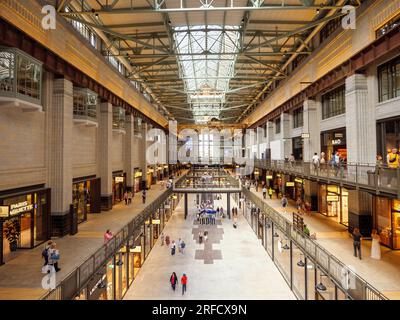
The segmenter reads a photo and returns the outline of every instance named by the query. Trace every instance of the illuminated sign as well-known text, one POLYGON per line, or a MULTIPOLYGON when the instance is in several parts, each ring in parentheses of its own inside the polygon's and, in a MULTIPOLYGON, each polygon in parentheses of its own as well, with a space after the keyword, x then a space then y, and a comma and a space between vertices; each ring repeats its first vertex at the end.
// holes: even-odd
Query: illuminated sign
POLYGON ((30 211, 34 208, 33 204, 28 204, 27 200, 19 203, 10 205, 10 212, 9 210, 10 216, 16 215, 20 213, 30 211))
POLYGON ((8 217, 9 215, 9 207, 7 206, 0 206, 0 217, 8 217))
POLYGON ((152 224, 157 225, 159 225, 160 224, 160 220, 158 219, 153 219, 152 222, 152 224))
POLYGON ((342 142, 341 139, 336 139, 332 140, 332 145, 341 145, 342 142))
POLYGON ((154 173, 154 169, 148 169, 148 173, 154 173))
POLYGON ((301 136, 301 138, 305 139, 306 138, 310 138, 310 134, 308 133, 302 133, 301 136))
POLYGON ((115 177, 115 182, 118 183, 122 183, 124 181, 124 177, 115 177))
POLYGON ((135 173, 135 178, 140 177, 142 177, 142 172, 140 171, 136 172, 135 173))
POLYGON ((286 186, 289 187, 294 187, 294 182, 286 182, 286 186))
POLYGON ((327 201, 332 202, 338 202, 339 200, 339 196, 335 195, 328 195, 327 197, 327 201))
POLYGON ((273 176, 272 175, 268 175, 267 174, 266 179, 273 179, 273 176))
POLYGON ((298 178, 297 179, 296 177, 295 182, 302 183, 303 183, 303 180, 298 178))
POLYGON ((396 211, 400 212, 400 200, 393 200, 392 207, 393 210, 396 211))

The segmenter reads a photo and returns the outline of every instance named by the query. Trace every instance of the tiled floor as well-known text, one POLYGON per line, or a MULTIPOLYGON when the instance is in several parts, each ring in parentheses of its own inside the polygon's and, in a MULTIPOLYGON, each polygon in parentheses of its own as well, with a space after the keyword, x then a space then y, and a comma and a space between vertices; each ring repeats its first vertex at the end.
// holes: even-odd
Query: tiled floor
MULTIPOLYGON (((331 219, 324 216, 318 213, 313 213, 311 217, 303 215, 304 220, 309 228, 311 233, 315 232, 317 236, 317 242, 333 254, 346 265, 353 266, 357 273, 376 288, 382 292, 390 299, 400 299, 400 279, 399 275, 400 269, 400 251, 391 250, 381 245, 381 252, 382 256, 381 260, 377 260, 370 258, 371 244, 371 240, 363 240, 362 245, 362 261, 354 256, 352 239, 347 231, 347 227, 339 224, 331 219)), ((294 202, 291 202, 289 208, 285 213, 282 208, 280 201, 273 197, 272 201, 267 196, 266 202, 271 206, 277 210, 289 220, 292 220, 292 212, 297 212, 294 202)), ((261 187, 257 193, 253 187, 252 191, 262 198, 261 187)))
MULTIPOLYGON (((114 206, 113 210, 99 214, 93 214, 88 216, 88 220, 78 226, 79 232, 73 236, 67 236, 55 240, 60 251, 61 259, 59 265, 62 269, 57 275, 57 283, 61 280, 81 264, 103 244, 103 235, 106 229, 110 229, 114 233, 118 231, 130 221, 134 216, 142 211, 145 207, 159 196, 167 189, 158 185, 152 185, 147 194, 146 204, 142 204, 142 199, 140 194, 136 194, 133 199, 132 204, 128 206, 122 203, 114 206)), ((42 276, 41 269, 44 260, 41 258, 42 245, 34 249, 19 251, 18 256, 4 265, 0 267, 0 300, 13 299, 38 299, 46 292, 41 286, 42 276)))
MULTIPOLYGON (((232 299, 261 299, 265 300, 296 299, 284 279, 269 257, 247 222, 242 215, 238 215, 238 229, 233 228, 232 221, 225 218, 222 222, 213 226, 200 226, 209 232, 207 243, 198 244, 198 225, 192 210, 185 221, 183 217, 183 210, 180 204, 164 230, 164 234, 169 236, 176 241, 181 238, 185 241, 186 245, 184 254, 177 252, 175 256, 171 256, 170 250, 166 245, 161 246, 160 239, 153 248, 133 284, 125 296, 124 300, 141 299, 205 299, 209 300, 232 299), (188 277, 187 293, 182 297, 180 284, 174 293, 169 283, 169 278, 172 272, 176 272, 179 280, 184 272, 188 277), (212 252, 219 252, 217 255, 212 252)), ((189 195, 189 204, 193 201, 189 195)))

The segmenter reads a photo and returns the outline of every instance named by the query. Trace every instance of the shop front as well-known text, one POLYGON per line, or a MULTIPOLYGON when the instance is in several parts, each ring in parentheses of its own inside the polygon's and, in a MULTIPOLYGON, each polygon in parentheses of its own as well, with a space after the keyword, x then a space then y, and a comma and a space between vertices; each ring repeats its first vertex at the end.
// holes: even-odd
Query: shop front
POLYGON ((137 193, 141 191, 142 172, 142 170, 138 168, 135 168, 134 171, 134 193, 137 193))
POLYGON ((33 248, 47 241, 50 237, 50 215, 51 205, 50 203, 51 193, 49 188, 34 187, 4 191, 0 193, 0 235, 0 265, 9 261, 15 257, 15 252, 19 249, 28 249, 33 248))
POLYGON ((324 152, 326 161, 328 161, 332 158, 333 154, 337 151, 342 159, 344 159, 344 162, 347 162, 347 153, 346 134, 346 130, 347 129, 343 128, 327 131, 321 133, 321 152, 324 152))
POLYGON ((147 171, 147 188, 150 189, 150 188, 153 183, 153 179, 154 169, 152 168, 148 168, 147 171))
POLYGON ((379 235, 380 235, 381 243, 382 244, 392 249, 400 249, 400 200, 381 197, 376 196, 374 199, 374 207, 375 211, 373 224, 379 235))
POLYGON ((300 198, 303 202, 304 200, 304 180, 300 178, 294 178, 294 200, 296 200, 300 198))
POLYGON ((300 137, 296 137, 292 138, 292 152, 296 161, 302 161, 303 159, 303 139, 300 137))
POLYGON ((126 189, 126 173, 121 172, 123 171, 119 171, 117 172, 113 172, 113 182, 112 180, 113 186, 113 205, 120 202, 124 200, 124 193, 126 189))
POLYGON ((383 158, 386 162, 386 156, 389 151, 394 148, 400 150, 400 116, 395 118, 391 118, 378 121, 377 126, 377 148, 378 152, 383 158))
POLYGON ((349 224, 348 196, 348 190, 342 187, 334 185, 326 185, 324 184, 319 186, 319 192, 318 196, 319 200, 319 212, 324 215, 331 218, 337 222, 346 226, 350 225, 349 224))
POLYGON ((100 178, 92 177, 83 177, 79 178, 73 179, 72 196, 72 200, 74 211, 77 217, 78 223, 83 222, 87 220, 87 215, 91 213, 101 213, 101 185, 100 178))
POLYGON ((279 173, 274 173, 273 176, 273 188, 277 195, 283 191, 283 185, 284 181, 283 178, 283 174, 279 173))
POLYGON ((156 170, 157 176, 157 181, 159 181, 163 180, 163 167, 161 166, 157 166, 157 172, 156 170))

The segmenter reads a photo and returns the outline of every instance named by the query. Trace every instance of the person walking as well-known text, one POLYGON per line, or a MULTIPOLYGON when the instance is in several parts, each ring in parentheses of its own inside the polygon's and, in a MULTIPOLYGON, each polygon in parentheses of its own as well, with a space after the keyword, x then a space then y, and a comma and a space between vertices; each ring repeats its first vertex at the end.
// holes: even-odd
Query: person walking
POLYGON ((188 279, 185 273, 184 272, 182 277, 181 278, 182 290, 182 294, 183 296, 186 291, 187 289, 187 283, 188 279))
POLYGON ((178 283, 178 279, 176 274, 177 273, 173 272, 170 277, 170 283, 173 290, 174 291, 175 291, 177 283, 178 283))
POLYGON ((371 258, 378 260, 382 259, 381 258, 381 251, 380 242, 381 240, 379 234, 378 234, 376 229, 373 229, 372 232, 371 236, 372 240, 371 251, 371 258))
POLYGON ((386 158, 388 167, 390 171, 388 173, 389 177, 388 178, 388 187, 391 188, 391 186, 393 178, 395 178, 396 174, 396 172, 395 170, 399 167, 400 163, 399 164, 400 158, 398 152, 399 151, 395 148, 393 148, 392 147, 391 152, 388 153, 386 158))
POLYGON ((265 186, 262 188, 262 192, 263 198, 265 201, 266 197, 267 190, 265 186))
POLYGON ((144 205, 146 201, 146 190, 143 190, 142 193, 142 199, 144 205))
POLYGON ((54 267, 56 272, 58 272, 62 269, 60 267, 59 269, 58 263, 60 259, 60 255, 59 251, 56 246, 56 244, 57 243, 53 242, 48 250, 48 265, 50 265, 54 267))
POLYGON ((352 234, 353 238, 354 256, 357 257, 357 253, 360 260, 361 260, 361 242, 362 236, 359 229, 355 227, 352 234))
POLYGON ((312 163, 314 168, 314 172, 317 173, 319 168, 320 162, 320 158, 316 152, 315 152, 312 158, 312 163))
POLYGON ((104 235, 104 244, 106 244, 113 236, 113 235, 110 230, 111 229, 107 229, 104 235))
POLYGON ((178 252, 181 252, 181 245, 182 241, 180 237, 178 240, 178 252))
POLYGON ((128 204, 131 204, 132 202, 132 198, 133 196, 132 191, 129 191, 128 196, 128 204))
POLYGON ((296 201, 297 211, 298 214, 302 214, 302 209, 301 211, 302 207, 302 201, 300 197, 298 197, 296 201))
POLYGON ((124 198, 125 204, 128 205, 128 195, 127 191, 125 191, 123 196, 124 198))
POLYGON ((208 235, 208 231, 206 229, 204 232, 204 242, 207 242, 208 235))
POLYGON ((45 245, 43 250, 42 253, 42 257, 43 257, 45 261, 43 266, 44 266, 48 265, 49 259, 49 249, 50 249, 53 242, 54 241, 49 240, 45 245))
POLYGON ((284 194, 281 200, 281 201, 282 209, 283 207, 285 214, 286 212, 286 208, 288 204, 288 201, 285 195, 284 194))
POLYGON ((168 246, 169 248, 170 242, 170 237, 167 235, 166 234, 165 240, 166 246, 168 246))
POLYGON ((273 191, 274 190, 270 187, 268 191, 268 192, 270 199, 271 201, 272 199, 273 191))
POLYGON ((199 244, 201 244, 203 240, 203 235, 200 231, 198 235, 199 239, 199 244))
POLYGON ((161 236, 161 246, 165 245, 164 244, 164 242, 165 236, 164 238, 164 233, 162 233, 161 236))
POLYGON ((171 247, 171 254, 172 256, 175 255, 176 249, 176 245, 174 240, 172 240, 171 247))
POLYGON ((181 254, 184 254, 185 243, 182 239, 180 246, 180 250, 181 254))

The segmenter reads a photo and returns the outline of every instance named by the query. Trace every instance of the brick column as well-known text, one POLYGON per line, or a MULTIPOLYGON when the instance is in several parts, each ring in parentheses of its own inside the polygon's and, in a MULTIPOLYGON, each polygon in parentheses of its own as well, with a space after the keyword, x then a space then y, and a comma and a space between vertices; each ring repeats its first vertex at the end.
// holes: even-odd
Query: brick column
POLYGON ((124 152, 125 157, 124 162, 124 169, 126 173, 126 183, 127 189, 133 192, 134 186, 134 177, 133 154, 134 132, 134 118, 132 114, 126 114, 126 133, 124 138, 125 154, 124 152))
POLYGON ((70 213, 70 206, 72 202, 72 138, 73 116, 73 86, 71 82, 65 79, 57 79, 53 81, 53 87, 52 104, 48 106, 50 114, 50 129, 49 133, 51 134, 49 147, 50 151, 49 158, 49 186, 51 190, 52 236, 63 236, 71 232, 72 220, 70 213))
POLYGON ((303 106, 303 133, 309 133, 310 137, 303 140, 303 160, 307 162, 311 161, 312 157, 315 152, 320 156, 320 130, 319 126, 320 122, 318 118, 318 114, 317 109, 318 105, 315 100, 305 100, 303 106))
POLYGON ((346 134, 348 163, 367 163, 374 164, 377 150, 376 141, 375 104, 374 106, 374 101, 368 101, 367 78, 364 74, 354 74, 346 79, 346 95, 345 99, 346 107, 346 134))
POLYGON ((113 108, 111 103, 105 102, 100 104, 99 129, 99 161, 101 181, 101 209, 106 211, 112 209, 112 152, 111 154, 112 146, 112 139, 113 135, 112 126, 112 116, 113 108))

